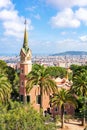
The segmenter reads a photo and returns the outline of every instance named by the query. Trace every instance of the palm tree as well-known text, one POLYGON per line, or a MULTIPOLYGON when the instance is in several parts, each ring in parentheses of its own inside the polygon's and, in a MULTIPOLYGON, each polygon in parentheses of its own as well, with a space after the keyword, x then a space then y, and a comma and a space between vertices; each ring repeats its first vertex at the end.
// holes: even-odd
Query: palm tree
POLYGON ((40 108, 43 108, 43 104, 42 106, 43 102, 42 104, 43 98, 43 93, 46 92, 47 94, 51 94, 50 93, 55 91, 57 87, 56 88, 56 83, 54 81, 48 73, 46 69, 43 65, 38 65, 36 64, 34 69, 29 73, 28 78, 26 89, 27 93, 29 93, 31 89, 32 89, 34 85, 38 85, 37 86, 39 85, 40 89, 40 93, 41 99, 40 108))
POLYGON ((61 111, 61 126, 63 129, 64 125, 64 108, 66 104, 70 104, 74 106, 75 108, 76 104, 77 106, 75 98, 72 97, 74 97, 70 92, 69 90, 64 90, 66 89, 62 88, 61 89, 57 91, 57 92, 53 94, 53 98, 52 96, 50 103, 51 102, 53 106, 60 107, 61 111))
MULTIPOLYGON (((83 69, 80 70, 79 69, 75 75, 74 74, 73 80, 73 84, 72 89, 73 91, 77 96, 84 97, 84 106, 85 104, 85 99, 87 95, 87 70, 83 69)), ((84 127, 85 123, 85 116, 83 116, 82 120, 82 124, 84 127)))
POLYGON ((0 75, 0 100, 3 104, 3 102, 7 102, 10 97, 11 91, 11 86, 9 82, 5 76, 4 75, 0 75))

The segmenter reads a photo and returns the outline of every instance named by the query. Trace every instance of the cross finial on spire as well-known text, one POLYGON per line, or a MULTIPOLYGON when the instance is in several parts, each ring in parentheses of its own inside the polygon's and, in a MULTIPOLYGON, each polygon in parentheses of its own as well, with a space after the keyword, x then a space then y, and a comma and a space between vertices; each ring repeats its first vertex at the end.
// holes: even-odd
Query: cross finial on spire
POLYGON ((26 28, 27 22, 26 18, 24 23, 25 25, 26 28))

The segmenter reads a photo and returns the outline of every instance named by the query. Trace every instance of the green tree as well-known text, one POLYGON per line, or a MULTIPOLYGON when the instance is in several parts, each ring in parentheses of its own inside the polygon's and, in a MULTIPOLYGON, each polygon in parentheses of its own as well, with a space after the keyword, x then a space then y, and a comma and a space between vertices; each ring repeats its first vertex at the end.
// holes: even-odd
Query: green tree
POLYGON ((2 60, 0 60, 0 74, 5 74, 6 72, 7 65, 6 62, 5 62, 2 60))
POLYGON ((11 93, 13 101, 14 100, 18 100, 19 98, 19 75, 16 71, 14 75, 16 76, 15 77, 13 81, 12 93, 11 93))
POLYGON ((43 116, 42 116, 29 105, 25 105, 25 106, 22 104, 20 104, 16 102, 13 102, 9 105, 11 105, 10 109, 8 112, 5 108, 4 111, 2 108, 4 107, 0 107, 0 130, 51 130, 49 129, 54 130, 56 130, 54 125, 52 124, 47 124, 46 126, 45 121, 45 120, 43 116))
POLYGON ((11 95, 10 96, 11 92, 11 85, 8 80, 7 77, 3 76, 5 75, 0 75, 0 102, 4 103, 5 101, 5 103, 9 100, 11 95))
POLYGON ((55 91, 56 87, 56 84, 47 71, 47 69, 42 65, 43 66, 39 65, 35 65, 35 68, 29 73, 28 78, 26 89, 27 93, 30 92, 30 91, 33 87, 35 85, 39 85, 40 89, 41 100, 40 107, 41 108, 43 108, 42 104, 43 98, 43 93, 46 92, 47 94, 51 94, 50 93, 55 91))
POLYGON ((12 87, 11 97, 13 100, 17 100, 17 99, 19 95, 19 75, 15 69, 9 66, 8 67, 7 65, 6 74, 8 78, 10 83, 11 83, 12 87))
POLYGON ((71 91, 66 90, 62 88, 61 89, 57 91, 57 92, 53 94, 53 98, 52 96, 50 103, 51 102, 53 106, 60 107, 61 111, 61 126, 63 129, 64 125, 64 108, 66 104, 70 104, 74 106, 74 108, 77 104, 76 101, 74 97, 70 92, 71 91))
POLYGON ((19 92, 18 87, 19 89, 19 75, 17 71, 13 68, 9 66, 7 66, 6 62, 5 62, 2 60, 0 60, 0 74, 1 74, 5 75, 8 79, 11 85, 12 90, 11 93, 11 98, 14 100, 18 100, 19 92))
POLYGON ((45 68, 47 69, 47 71, 50 75, 51 76, 55 78, 58 77, 62 78, 66 76, 66 69, 62 67, 56 67, 58 66, 54 67, 56 66, 53 66, 45 68))
MULTIPOLYGON (((73 81, 72 91, 79 97, 80 95, 80 97, 84 97, 84 99, 86 98, 87 96, 87 70, 86 70, 82 68, 81 68, 77 70, 76 74, 74 74, 73 81)), ((85 125, 85 119, 83 115, 82 121, 82 125, 85 125)), ((85 103, 85 99, 84 101, 84 105, 85 103)))

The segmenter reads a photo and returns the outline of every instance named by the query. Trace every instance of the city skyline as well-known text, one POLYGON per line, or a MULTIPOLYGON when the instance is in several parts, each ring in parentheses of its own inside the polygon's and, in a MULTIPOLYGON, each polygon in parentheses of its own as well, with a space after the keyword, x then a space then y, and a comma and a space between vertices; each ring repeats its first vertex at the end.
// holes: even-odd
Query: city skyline
POLYGON ((23 38, 25 25, 24 24, 25 18, 27 21, 27 28, 29 36, 28 41, 29 39, 29 46, 34 54, 47 54, 58 53, 68 51, 87 51, 87 0, 60 0, 62 1, 56 0, 31 0, 33 1, 25 0, 24 1, 18 0, 0 0, 0 25, 1 29, 0 34, 0 41, 1 45, 0 49, 0 53, 4 53, 11 54, 11 53, 18 54, 20 53, 20 48, 22 47, 23 43, 23 38))

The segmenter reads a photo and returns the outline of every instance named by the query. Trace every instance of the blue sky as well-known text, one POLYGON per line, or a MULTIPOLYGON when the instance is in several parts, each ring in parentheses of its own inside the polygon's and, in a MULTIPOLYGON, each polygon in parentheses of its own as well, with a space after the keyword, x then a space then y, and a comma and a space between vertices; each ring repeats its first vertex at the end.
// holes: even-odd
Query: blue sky
POLYGON ((87 0, 0 0, 0 45, 1 43, 0 49, 0 53, 6 53, 13 54, 11 53, 19 54, 21 48, 23 44, 24 24, 25 17, 27 20, 27 28, 29 36, 29 46, 33 53, 34 54, 45 54, 58 53, 68 51, 87 51, 87 0))

